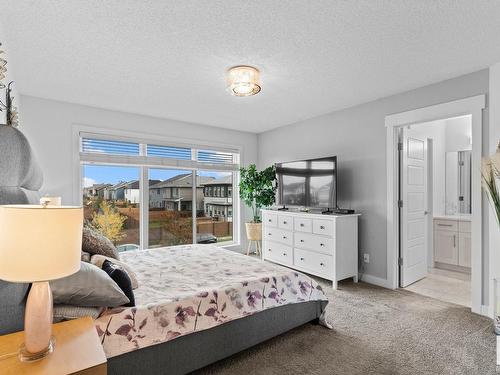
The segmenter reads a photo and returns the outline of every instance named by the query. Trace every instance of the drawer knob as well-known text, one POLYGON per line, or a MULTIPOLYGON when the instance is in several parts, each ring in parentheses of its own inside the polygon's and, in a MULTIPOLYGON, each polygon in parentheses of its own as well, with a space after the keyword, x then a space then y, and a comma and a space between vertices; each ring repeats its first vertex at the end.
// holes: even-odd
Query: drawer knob
POLYGON ((286 225, 287 223, 287 221, 282 221, 284 222, 282 223, 286 225))
POLYGON ((270 236, 273 234, 269 233, 267 234, 270 236))
POLYGON ((285 236, 283 236, 283 239, 287 239, 287 237, 285 236))
POLYGON ((302 257, 299 259, 302 261, 305 259, 302 257))
POLYGON ((270 249, 267 250, 270 252, 272 252, 272 250, 270 249))
POLYGON ((283 253, 283 256, 286 256, 287 254, 288 253, 283 253))
POLYGON ((268 222, 272 222, 272 220, 270 219, 268 219, 268 222))
POLYGON ((323 264, 321 261, 320 266, 324 266, 324 262, 323 264))
POLYGON ((325 226, 321 225, 320 228, 321 229, 325 229, 325 226))
POLYGON ((304 223, 300 223, 300 227, 304 227, 304 223))
POLYGON ((299 241, 302 243, 305 241, 302 239, 299 241))
POLYGON ((325 245, 322 243, 320 243, 320 246, 324 247, 325 245))

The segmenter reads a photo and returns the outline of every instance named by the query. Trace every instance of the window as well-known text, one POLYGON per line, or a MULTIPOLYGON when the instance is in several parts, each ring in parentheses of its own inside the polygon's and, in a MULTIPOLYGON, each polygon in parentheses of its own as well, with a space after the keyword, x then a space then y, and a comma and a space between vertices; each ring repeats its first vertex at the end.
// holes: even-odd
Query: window
MULTIPOLYGON (((149 248, 193 243, 193 239, 192 200, 193 196, 192 187, 193 175, 192 171, 187 170, 165 169, 156 169, 150 168, 149 173, 150 189, 174 189, 178 192, 172 196, 165 197, 150 195, 149 202, 148 234, 149 240, 148 246, 149 248), (180 185, 182 188, 175 188, 180 185)), ((198 203, 202 204, 202 200, 198 203)))
POLYGON ((139 168, 135 167, 112 166, 108 165, 93 165, 83 164, 83 196, 84 218, 89 225, 109 238, 117 247, 119 251, 130 245, 134 245, 139 249, 140 241, 139 235, 140 217, 139 192, 138 188, 139 168))
POLYGON ((224 189, 233 185, 233 172, 208 171, 200 170, 197 174, 199 181, 207 187, 208 194, 204 198, 205 212, 201 213, 197 218, 197 233, 209 235, 215 237, 218 243, 232 241, 233 239, 233 229, 234 224, 232 220, 232 214, 228 215, 234 211, 233 202, 229 200, 221 199, 224 189))
POLYGON ((109 137, 81 132, 80 137, 80 161, 82 168, 82 195, 85 214, 88 224, 97 226, 100 220, 106 222, 105 218, 111 218, 114 225, 112 229, 104 229, 104 223, 98 229, 108 235, 122 252, 132 248, 151 248, 181 244, 197 243, 223 243, 228 244, 239 240, 232 235, 239 232, 232 218, 237 206, 231 199, 234 177, 239 169, 239 154, 235 152, 174 145, 163 145, 157 140, 151 143, 124 137, 109 137))

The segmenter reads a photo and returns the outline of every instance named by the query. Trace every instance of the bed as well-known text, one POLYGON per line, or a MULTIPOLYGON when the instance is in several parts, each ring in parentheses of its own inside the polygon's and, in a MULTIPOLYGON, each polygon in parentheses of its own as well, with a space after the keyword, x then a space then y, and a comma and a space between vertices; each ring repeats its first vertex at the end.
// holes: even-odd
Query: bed
MULTIPOLYGON (((245 256, 211 245, 191 245, 176 247, 128 252, 121 257, 136 271, 140 286, 135 290, 137 307, 108 309, 94 322, 108 358, 108 374, 184 374, 203 367, 309 322, 321 323, 327 301, 320 287, 309 277, 295 271, 245 256)), ((27 140, 18 129, 0 125, 0 204, 37 204, 43 179, 27 140)), ((22 330, 28 284, 16 284, 0 280, 0 335, 22 330)))
POLYGON ((308 322, 324 323, 323 315, 327 300, 320 286, 308 276, 295 271, 211 245, 187 245, 122 253, 122 260, 136 272, 140 287, 135 290, 136 307, 108 309, 95 321, 96 328, 108 359, 108 366, 110 374, 139 373, 158 373, 183 374, 197 369, 245 349, 308 322))

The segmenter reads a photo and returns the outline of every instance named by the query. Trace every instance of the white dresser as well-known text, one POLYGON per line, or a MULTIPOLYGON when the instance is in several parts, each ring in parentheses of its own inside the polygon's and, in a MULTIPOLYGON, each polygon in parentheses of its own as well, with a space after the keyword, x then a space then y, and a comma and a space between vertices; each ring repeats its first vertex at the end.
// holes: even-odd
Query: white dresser
POLYGON ((287 211, 263 210, 263 219, 262 234, 263 248, 262 255, 263 259, 330 280, 336 289, 337 281, 352 277, 356 283, 358 279, 358 214, 350 215, 326 215, 287 211))

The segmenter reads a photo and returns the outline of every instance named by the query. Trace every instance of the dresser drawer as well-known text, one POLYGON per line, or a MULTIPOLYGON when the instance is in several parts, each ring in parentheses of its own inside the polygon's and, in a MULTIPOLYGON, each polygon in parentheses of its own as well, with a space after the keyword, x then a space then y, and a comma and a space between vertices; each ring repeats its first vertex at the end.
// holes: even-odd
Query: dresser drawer
POLYGON ((265 226, 273 227, 277 227, 277 214, 265 213, 263 217, 263 222, 265 226))
POLYGON ((327 220, 315 219, 313 221, 313 233, 331 236, 335 236, 335 222, 331 220, 327 220))
POLYGON ((306 232, 311 233, 312 231, 312 220, 307 218, 295 218, 294 221, 294 227, 295 231, 306 232))
POLYGON ((278 227, 286 230, 290 230, 290 232, 293 228, 293 217, 282 215, 278 215, 278 227))
POLYGON ((471 233, 471 222, 469 221, 459 221, 458 224, 459 232, 466 233, 471 233))
POLYGON ((266 227, 264 233, 264 238, 267 240, 278 242, 282 243, 286 245, 291 246, 293 245, 292 239, 293 237, 292 232, 277 228, 270 227, 266 227))
POLYGON ((313 251, 322 253, 332 255, 334 251, 334 242, 332 238, 329 238, 312 234, 302 233, 296 232, 294 238, 294 246, 303 249, 313 250, 313 251))
POLYGON ((330 279, 332 278, 334 273, 334 269, 333 256, 318 253, 306 250, 294 249, 294 263, 295 265, 311 272, 318 275, 324 276, 330 279))
POLYGON ((451 220, 435 219, 434 222, 434 230, 445 231, 452 231, 457 232, 458 230, 458 222, 455 220, 451 220))
POLYGON ((293 252, 292 248, 283 244, 267 241, 266 241, 263 248, 264 253, 264 257, 267 259, 273 260, 284 264, 291 265, 293 264, 293 252))

